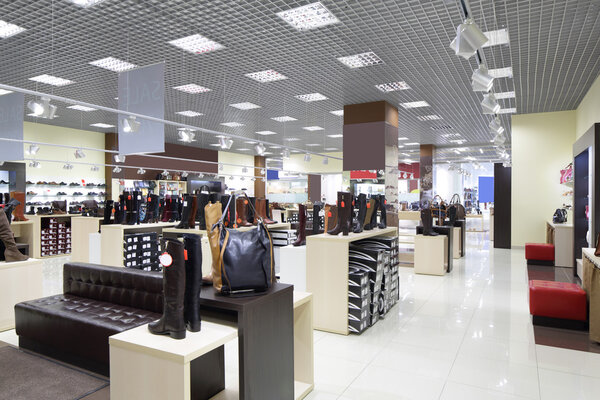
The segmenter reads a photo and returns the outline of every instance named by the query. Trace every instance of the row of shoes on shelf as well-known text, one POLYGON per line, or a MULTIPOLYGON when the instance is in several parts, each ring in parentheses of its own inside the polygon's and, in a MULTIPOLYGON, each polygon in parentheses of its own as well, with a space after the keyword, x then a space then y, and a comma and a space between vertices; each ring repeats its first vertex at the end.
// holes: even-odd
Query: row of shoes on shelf
POLYGON ((27 186, 28 185, 33 185, 56 186, 63 186, 76 187, 80 187, 84 186, 89 188, 94 187, 102 188, 107 186, 103 183, 99 184, 90 183, 86 184, 82 184, 77 182, 67 183, 63 181, 62 181, 58 183, 54 181, 47 182, 45 181, 39 181, 35 183, 31 181, 26 181, 27 186))

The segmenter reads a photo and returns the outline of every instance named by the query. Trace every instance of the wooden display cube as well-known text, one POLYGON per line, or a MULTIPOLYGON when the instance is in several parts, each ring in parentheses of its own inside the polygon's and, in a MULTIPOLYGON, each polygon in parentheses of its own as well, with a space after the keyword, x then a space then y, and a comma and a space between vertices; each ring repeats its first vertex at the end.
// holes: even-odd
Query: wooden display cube
POLYGON ((419 234, 415 236, 415 257, 414 269, 417 274, 439 275, 440 276, 445 274, 448 266, 448 253, 447 249, 448 243, 447 235, 430 236, 426 236, 419 234))

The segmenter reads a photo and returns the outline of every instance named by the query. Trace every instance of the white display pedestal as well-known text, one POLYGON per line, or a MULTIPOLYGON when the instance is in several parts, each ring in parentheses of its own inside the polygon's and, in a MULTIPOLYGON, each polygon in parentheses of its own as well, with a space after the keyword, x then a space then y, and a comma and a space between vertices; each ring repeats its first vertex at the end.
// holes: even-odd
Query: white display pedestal
POLYGON ((415 236, 415 256, 414 271, 416 274, 443 275, 446 273, 448 264, 448 253, 447 249, 448 243, 447 235, 429 236, 425 236, 420 234, 415 236))
POLYGON ((461 240, 461 228, 459 227, 452 227, 453 237, 453 259, 457 259, 461 258, 460 244, 461 240))
POLYGON ((17 303, 43 297, 42 270, 42 260, 30 258, 29 260, 16 262, 0 262, 0 331, 13 329, 15 325, 14 316, 14 307, 17 303))
POLYGON ((560 267, 566 267, 573 268, 573 244, 574 236, 572 223, 565 223, 561 224, 550 221, 546 221, 546 242, 555 246, 555 266, 560 267))
POLYGON ((278 248, 279 252, 279 270, 280 282, 294 285, 294 290, 302 291, 302 292, 306 291, 306 246, 297 246, 290 245, 278 248))
POLYGON ((214 350, 237 337, 237 328, 202 320, 202 330, 196 333, 186 332, 186 339, 176 340, 166 336, 153 335, 148 330, 148 326, 144 325, 109 337, 110 351, 110 399, 115 400, 125 399, 130 400, 189 400, 191 396, 190 362, 195 359, 214 350))
POLYGON ((90 263, 90 250, 89 243, 90 245, 89 234, 98 234, 100 225, 100 221, 104 218, 96 217, 80 217, 71 217, 71 232, 72 236, 71 243, 72 241, 71 262, 77 262, 90 263))
POLYGON ((95 264, 101 264, 101 233, 92 233, 88 235, 89 247, 89 258, 87 262, 95 264))

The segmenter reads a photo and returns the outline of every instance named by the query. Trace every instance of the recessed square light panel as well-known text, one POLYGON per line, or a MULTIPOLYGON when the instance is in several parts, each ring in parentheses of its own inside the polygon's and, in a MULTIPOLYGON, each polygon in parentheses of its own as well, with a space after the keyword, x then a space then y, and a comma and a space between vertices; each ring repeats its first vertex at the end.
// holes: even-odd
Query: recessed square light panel
POLYGON ((515 98, 516 96, 514 91, 510 92, 505 92, 495 93, 496 100, 497 99, 502 99, 515 98))
POLYGON ((224 48, 224 46, 199 34, 195 34, 186 37, 170 41, 169 44, 177 47, 189 52, 197 54, 203 54, 222 49, 224 48))
POLYGON ((403 81, 399 81, 397 82, 393 82, 382 84, 375 85, 376 88, 385 93, 390 92, 404 90, 410 89, 410 86, 403 81))
POLYGON ((510 114, 518 112, 516 108, 503 108, 505 109, 500 109, 498 112, 498 114, 510 114))
POLYGON ((427 121, 438 120, 442 119, 440 116, 436 115, 424 115, 422 116, 418 116, 417 119, 421 121, 427 121))
POLYGON ((295 97, 300 100, 306 102, 320 101, 328 99, 327 97, 319 93, 313 93, 309 94, 299 95, 295 96, 295 97))
POLYGON ((335 111, 330 111, 331 114, 338 116, 343 116, 344 114, 344 110, 333 110, 335 111))
POLYGON ((66 0, 80 7, 85 8, 91 7, 96 5, 104 1, 105 0, 66 0))
POLYGON ((280 122, 286 122, 297 121, 297 119, 289 116, 282 116, 278 117, 273 117, 270 119, 280 122))
POLYGON ((6 39, 7 38, 11 37, 20 33, 26 30, 26 29, 2 20, 0 20, 0 38, 6 39))
POLYGON ((211 91, 211 89, 195 84, 188 84, 184 85, 173 87, 173 89, 181 91, 187 93, 192 94, 196 94, 205 93, 211 91))
POLYGON ((495 78, 512 78, 513 76, 513 71, 512 67, 506 67, 504 68, 490 69, 488 70, 488 74, 495 78))
POLYGON ((50 85, 59 87, 69 85, 74 83, 73 81, 66 79, 49 75, 48 74, 44 74, 35 77, 29 78, 29 80, 50 85))
POLYGON ((107 57, 102 59, 90 62, 89 64, 105 69, 115 72, 121 72, 133 69, 137 67, 137 65, 112 57, 107 57))
POLYGON ((267 136, 271 135, 275 135, 277 134, 276 132, 265 130, 267 131, 257 131, 256 133, 260 135, 267 136))
POLYGON ((277 81, 287 79, 286 76, 274 70, 270 69, 268 70, 251 73, 245 74, 245 76, 262 83, 277 81))
POLYGON ((261 106, 248 102, 244 102, 240 103, 230 104, 230 106, 241 110, 247 110, 261 108, 261 106))
POLYGON ((340 62, 352 69, 370 66, 381 64, 383 64, 383 60, 382 60, 373 52, 366 52, 358 54, 344 57, 337 58, 340 62))
POLYGON ((113 128, 116 126, 104 123, 95 123, 90 125, 91 126, 101 128, 113 128))
POLYGON ((176 112, 175 114, 181 115, 187 117, 196 117, 201 116, 204 114, 195 111, 187 110, 185 111, 176 112))
POLYGON ((229 127, 241 127, 245 125, 237 122, 224 122, 226 123, 221 123, 221 125, 229 127))
POLYGON ((71 105, 73 106, 69 106, 66 108, 71 109, 86 112, 96 111, 96 109, 95 108, 79 105, 71 105))
POLYGON ((297 30, 301 31, 314 29, 341 22, 320 2, 315 2, 313 3, 283 11, 277 13, 278 16, 297 30))
POLYGON ((308 131, 315 131, 324 130, 324 128, 319 126, 310 126, 306 127, 301 128, 308 131))

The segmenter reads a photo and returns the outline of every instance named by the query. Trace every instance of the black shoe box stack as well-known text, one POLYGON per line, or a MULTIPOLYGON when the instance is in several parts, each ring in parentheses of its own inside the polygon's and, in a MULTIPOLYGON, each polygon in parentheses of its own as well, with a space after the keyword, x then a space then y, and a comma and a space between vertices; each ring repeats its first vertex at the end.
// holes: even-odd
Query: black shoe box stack
POLYGON ((296 230, 270 230, 269 232, 271 235, 274 246, 284 247, 289 245, 296 241, 297 237, 296 230))
POLYGON ((58 232, 58 222, 56 218, 49 218, 45 221, 43 221, 41 231, 41 256, 44 257, 49 256, 53 256, 58 254, 57 240, 58 232))
POLYGON ((371 294, 369 282, 369 272, 363 269, 357 268, 349 268, 348 291, 349 295, 348 308, 348 327, 350 332, 355 333, 361 333, 370 326, 371 314, 371 294))
POLYGON ((161 270, 158 258, 159 254, 158 235, 155 231, 150 233, 142 233, 126 234, 124 237, 124 247, 123 251, 124 261, 124 267, 139 269, 150 271, 159 271, 161 270))
POLYGON ((358 268, 368 272, 369 276, 369 289, 371 293, 370 310, 370 316, 371 318, 370 325, 376 323, 379 318, 378 300, 381 292, 386 260, 385 251, 381 250, 377 250, 367 249, 351 244, 349 252, 349 268, 358 268))

